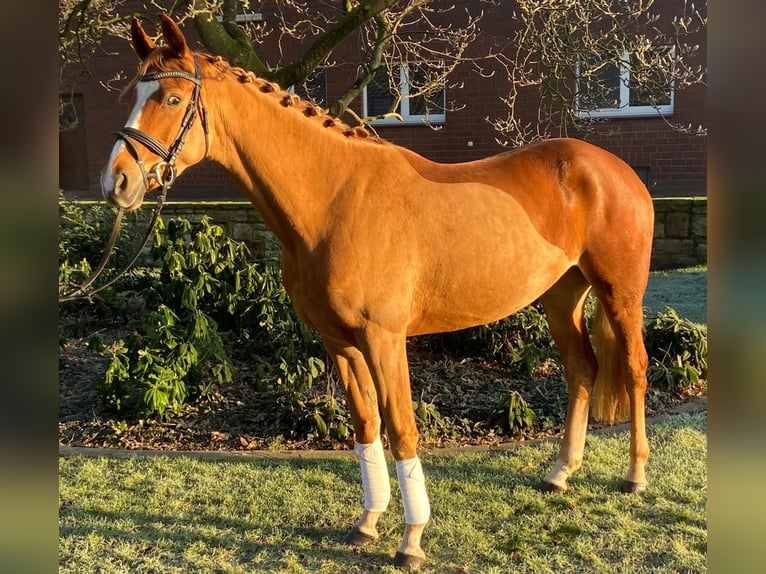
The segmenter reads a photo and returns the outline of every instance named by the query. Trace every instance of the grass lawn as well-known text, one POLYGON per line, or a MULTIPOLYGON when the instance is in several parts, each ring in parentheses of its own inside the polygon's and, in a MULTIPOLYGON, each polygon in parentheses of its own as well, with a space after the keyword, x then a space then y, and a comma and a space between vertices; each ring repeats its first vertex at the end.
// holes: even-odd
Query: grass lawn
POLYGON ((658 312, 662 311, 664 307, 670 307, 676 310, 680 316, 696 323, 707 324, 707 266, 699 266, 684 269, 669 271, 660 271, 651 273, 644 301, 645 317, 652 317, 658 312))
MULTIPOLYGON (((404 527, 396 480, 391 507, 380 523, 381 538, 366 550, 353 550, 339 541, 362 507, 358 465, 351 456, 295 460, 234 458, 217 461, 163 456, 130 458, 60 457, 59 571, 63 573, 179 573, 212 572, 337 573, 394 572, 391 559, 404 527)), ((422 453, 432 504, 432 520, 422 544, 430 559, 423 572, 445 573, 652 572, 706 572, 707 525, 706 415, 678 415, 648 428, 652 454, 647 471, 651 489, 643 497, 616 492, 627 463, 628 432, 590 436, 584 468, 570 481, 570 491, 565 495, 539 493, 535 488, 556 455, 556 442, 529 444, 505 452, 422 453)))

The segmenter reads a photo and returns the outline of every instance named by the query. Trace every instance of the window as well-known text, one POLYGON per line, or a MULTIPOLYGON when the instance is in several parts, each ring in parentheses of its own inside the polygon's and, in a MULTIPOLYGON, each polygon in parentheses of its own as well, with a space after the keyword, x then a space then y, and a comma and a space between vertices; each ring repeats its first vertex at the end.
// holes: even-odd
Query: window
POLYGON ((632 166, 634 170, 643 183, 648 188, 650 187, 649 176, 650 170, 649 166, 632 166))
POLYGON ((390 112, 398 113, 402 117, 401 121, 394 117, 374 121, 374 125, 421 124, 437 124, 445 122, 445 92, 443 82, 426 94, 409 96, 433 81, 434 70, 412 63, 408 63, 397 68, 398 77, 393 82, 386 69, 379 69, 364 90, 363 99, 364 113, 365 117, 381 116, 390 112), (392 84, 398 84, 398 90, 392 89, 392 84))
POLYGON ((69 191, 83 191, 88 190, 88 163, 84 112, 85 108, 83 94, 59 94, 60 111, 59 116, 59 131, 58 135, 59 143, 59 188, 69 191))
POLYGON ((674 111, 674 95, 672 82, 667 76, 667 71, 660 66, 640 65, 635 56, 625 55, 619 65, 608 62, 588 66, 588 77, 580 75, 577 82, 577 104, 579 117, 631 117, 650 116, 658 114, 669 115, 674 111), (640 88, 638 80, 641 73, 642 86, 652 86, 640 88))
POLYGON ((298 95, 303 99, 311 102, 323 108, 327 107, 326 77, 325 68, 321 67, 314 70, 304 82, 300 84, 296 84, 290 87, 289 91, 298 95))
MULTIPOLYGON (((263 22, 263 16, 261 13, 251 12, 244 13, 237 13, 234 20, 238 23, 258 23, 263 22)), ((221 15, 217 15, 216 18, 218 22, 223 22, 223 18, 221 15)))

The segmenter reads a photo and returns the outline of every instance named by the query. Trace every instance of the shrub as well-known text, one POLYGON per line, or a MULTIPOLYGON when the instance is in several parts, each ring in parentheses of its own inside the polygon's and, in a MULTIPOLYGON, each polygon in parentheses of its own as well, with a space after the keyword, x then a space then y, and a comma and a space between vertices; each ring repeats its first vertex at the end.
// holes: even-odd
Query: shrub
POLYGON ((353 429, 344 398, 336 398, 334 390, 328 388, 324 393, 313 392, 300 397, 292 393, 285 393, 280 389, 274 389, 261 393, 258 398, 259 412, 256 418, 258 424, 270 434, 295 439, 315 438, 345 441, 352 435, 353 429))
MULTIPOLYGON (((61 282, 62 274, 70 273, 86 268, 89 274, 91 266, 96 264, 99 260, 110 231, 109 212, 104 206, 96 204, 86 206, 80 203, 67 201, 60 194, 59 201, 59 238, 58 242, 59 262, 59 276, 61 282)), ((85 279, 88 274, 84 274, 79 280, 85 279)))
MULTIPOLYGON (((59 239, 58 243, 59 263, 59 284, 74 286, 84 282, 101 259, 114 223, 115 217, 114 211, 102 204, 87 204, 67 200, 59 195, 59 239)), ((130 225, 122 225, 107 267, 95 286, 106 281, 125 265, 143 238, 148 224, 148 213, 139 211, 124 215, 124 219, 132 220, 130 225)), ((102 292, 103 296, 108 297, 114 294, 116 289, 102 292)))
POLYGON ((694 323, 679 316, 675 310, 667 307, 646 324, 645 341, 650 362, 647 376, 652 384, 669 391, 683 391, 697 384, 699 380, 707 377, 707 326, 694 323))
POLYGON ((225 236, 222 227, 213 224, 204 216, 197 225, 180 218, 169 221, 165 241, 158 233, 153 253, 163 262, 156 296, 172 309, 199 308, 215 319, 220 329, 236 333, 256 363, 261 384, 273 383, 298 395, 311 388, 313 382, 325 373, 324 352, 315 333, 298 319, 282 283, 279 262, 271 258, 253 262, 246 246, 225 236))
POLYGON ((435 346, 457 358, 468 357, 488 357, 506 363, 517 376, 530 377, 535 369, 547 358, 554 354, 554 348, 547 322, 539 303, 535 303, 501 320, 488 324, 454 332, 430 336, 431 346, 435 346))
POLYGON ((467 437, 473 435, 481 423, 474 423, 467 418, 461 418, 457 416, 446 416, 439 412, 437 405, 431 402, 426 402, 421 397, 420 401, 413 401, 413 408, 417 426, 422 437, 428 439, 440 439, 447 438, 456 439, 462 437, 467 437))
POLYGON ((107 406, 122 414, 140 414, 154 418, 167 419, 173 414, 180 414, 188 397, 205 397, 214 393, 219 384, 231 381, 233 370, 213 320, 199 310, 188 310, 187 315, 180 317, 166 306, 160 305, 158 310, 147 315, 143 321, 142 333, 134 333, 126 342, 120 340, 106 350, 110 359, 98 385, 100 395, 107 406))
POLYGON ((499 428, 503 431, 513 436, 519 435, 532 430, 535 419, 535 413, 527 404, 523 397, 516 391, 511 391, 502 399, 498 403, 489 418, 488 423, 499 428))
MULTIPOLYGON (((319 344, 315 333, 298 320, 282 284, 278 262, 271 260, 252 262, 246 246, 225 236, 222 229, 204 216, 198 224, 179 218, 168 221, 167 229, 157 228, 151 256, 162 265, 156 273, 143 271, 140 295, 147 304, 159 306, 147 316, 127 343, 119 342, 109 350, 111 358, 99 388, 106 404, 118 410, 131 409, 145 416, 164 418, 180 412, 189 399, 204 397, 215 391, 216 385, 231 380, 231 362, 223 347, 219 331, 231 333, 255 364, 260 388, 278 387, 288 402, 305 401, 304 395, 326 371, 323 348, 319 344)), ((294 417, 296 428, 305 428, 304 422, 294 417)), ((317 422, 316 434, 323 434, 321 423, 317 422)))
POLYGON ((183 218, 176 218, 169 221, 165 230, 156 230, 152 254, 160 266, 160 276, 156 286, 157 298, 172 309, 197 308, 215 318, 222 329, 227 330, 248 325, 250 307, 257 290, 257 268, 250 260, 250 253, 246 246, 225 236, 222 227, 213 224, 205 215, 197 225, 183 218))

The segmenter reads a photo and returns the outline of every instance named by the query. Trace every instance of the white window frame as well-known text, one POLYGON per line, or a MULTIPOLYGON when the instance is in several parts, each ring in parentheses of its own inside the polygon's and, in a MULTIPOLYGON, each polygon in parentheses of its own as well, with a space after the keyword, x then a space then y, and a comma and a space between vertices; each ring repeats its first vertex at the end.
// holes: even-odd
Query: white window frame
MULTIPOLYGON (((263 17, 262 13, 252 12, 246 13, 237 13, 235 17, 236 23, 244 23, 259 22, 263 22, 263 17)), ((219 22, 223 22, 223 16, 217 14, 216 19, 219 22)))
MULTIPOLYGON (((393 116, 382 119, 375 120, 369 123, 376 126, 401 125, 440 125, 446 123, 446 109, 440 113, 418 114, 410 114, 409 111, 411 99, 409 96, 410 92, 410 85, 408 79, 408 69, 411 64, 417 64, 417 62, 408 62, 403 65, 398 66, 400 94, 401 96, 398 113, 402 119, 393 116)), ((366 85, 363 92, 363 108, 364 116, 368 117, 367 89, 366 85)), ((446 86, 442 85, 441 89, 445 106, 446 108, 446 86)))
POLYGON ((630 54, 625 54, 621 59, 619 83, 619 105, 615 108, 602 108, 587 110, 580 109, 579 92, 580 83, 578 70, 577 93, 577 103, 578 109, 577 113, 580 118, 611 118, 634 117, 668 116, 674 114, 674 84, 672 79, 669 83, 669 104, 656 105, 630 106, 630 54))

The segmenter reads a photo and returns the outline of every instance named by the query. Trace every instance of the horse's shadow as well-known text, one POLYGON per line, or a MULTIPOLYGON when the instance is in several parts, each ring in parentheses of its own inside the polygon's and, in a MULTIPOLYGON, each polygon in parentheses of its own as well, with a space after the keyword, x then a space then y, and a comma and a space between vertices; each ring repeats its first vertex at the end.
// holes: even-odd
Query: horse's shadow
MULTIPOLYGON (((191 512, 181 519, 160 513, 151 513, 138 510, 112 511, 76 509, 73 513, 81 521, 82 525, 61 525, 59 532, 60 538, 72 537, 81 538, 96 536, 118 546, 125 543, 147 549, 147 553, 156 553, 154 559, 161 561, 169 560, 177 566, 189 548, 196 546, 212 549, 234 550, 232 561, 240 566, 271 570, 286 566, 291 557, 302 562, 318 564, 324 559, 331 560, 340 567, 351 570, 360 566, 377 570, 391 563, 393 555, 371 546, 361 549, 346 545, 341 542, 346 531, 340 528, 312 526, 281 527, 267 526, 255 527, 249 522, 211 517, 209 511, 191 512)), ((61 509, 62 516, 68 513, 65 507, 61 509)))
MULTIPOLYGON (((394 553, 402 533, 400 501, 393 499, 391 507, 379 526, 381 535, 379 540, 361 548, 346 545, 342 541, 360 508, 349 502, 347 525, 328 524, 328 519, 318 515, 314 524, 289 524, 286 510, 284 518, 264 517, 261 522, 257 513, 243 512, 241 516, 232 516, 217 511, 215 501, 190 502, 180 513, 169 508, 167 514, 161 510, 147 510, 143 503, 146 488, 127 486, 120 491, 127 495, 131 505, 119 510, 80 507, 77 500, 64 501, 60 508, 60 537, 83 539, 93 535, 116 545, 124 543, 148 550, 154 560, 178 566, 190 548, 219 549, 230 553, 229 561, 249 571, 273 571, 288 567, 292 560, 306 565, 332 562, 341 571, 355 572, 384 571, 391 566, 394 553)), ((346 459, 251 460, 247 463, 267 471, 288 465, 297 472, 320 469, 330 474, 361 503, 357 461, 346 459)), ((499 470, 487 472, 484 468, 484 480, 506 489, 511 497, 514 487, 534 488, 539 478, 532 473, 524 476, 511 476, 499 470)), ((456 471, 455 465, 440 459, 425 463, 426 473, 436 481, 445 480, 456 471)), ((462 571, 460 567, 448 567, 439 557, 443 549, 433 549, 435 562, 441 564, 439 572, 462 571)), ((457 474, 470 473, 476 470, 471 464, 464 464, 457 474)), ((441 514, 435 499, 433 519, 439 520, 441 514)), ((223 461, 207 460, 201 464, 218 465, 223 461)))
MULTIPOLYGON (((122 543, 147 549, 153 560, 179 566, 189 548, 219 549, 229 553, 231 562, 250 571, 279 570, 293 560, 308 564, 320 564, 324 561, 331 561, 343 571, 377 571, 392 563, 395 540, 380 540, 362 548, 350 546, 342 542, 358 510, 349 504, 348 525, 326 525, 327 520, 318 515, 315 524, 289 524, 287 519, 274 521, 274 516, 260 518, 257 513, 243 512, 240 518, 215 511, 215 501, 186 504, 182 513, 169 508, 167 514, 161 510, 147 510, 142 502, 146 491, 126 485, 120 492, 130 500, 129 506, 116 510, 81 506, 76 499, 62 500, 59 509, 59 538, 83 539, 93 536, 108 541, 110 546, 118 546, 122 543)), ((301 460, 290 461, 289 465, 296 469, 321 468, 353 489, 359 482, 354 475, 355 463, 327 460, 301 460)), ((263 469, 282 467, 286 464, 283 460, 256 460, 248 462, 263 469)), ((214 465, 221 462, 212 460, 202 463, 214 465)))

